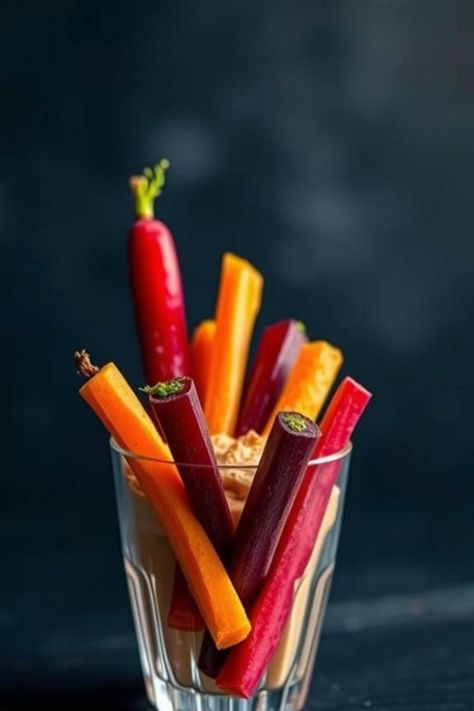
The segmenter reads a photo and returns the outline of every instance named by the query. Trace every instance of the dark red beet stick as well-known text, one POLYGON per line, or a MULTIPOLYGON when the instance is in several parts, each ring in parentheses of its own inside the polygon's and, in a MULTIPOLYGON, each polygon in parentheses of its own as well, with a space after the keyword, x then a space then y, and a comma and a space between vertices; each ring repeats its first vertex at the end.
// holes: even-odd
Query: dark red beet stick
POLYGON ((220 556, 225 559, 233 536, 233 525, 221 478, 201 405, 192 378, 182 377, 144 389, 149 393, 151 409, 161 428, 185 486, 195 513, 220 556))
MULTIPOLYGON (((257 593, 268 571, 282 531, 319 435, 319 429, 312 420, 296 412, 281 412, 275 419, 245 504, 236 533, 228 568, 231 579, 244 606, 248 607, 257 593)), ((211 678, 217 674, 226 654, 218 651, 209 634, 205 635, 198 665, 211 678)))
POLYGON ((252 484, 236 531, 229 569, 230 575, 236 590, 244 605, 250 603, 267 573, 283 527, 319 435, 319 430, 316 424, 308 418, 298 413, 282 412, 277 417, 271 431, 252 484))
MULTIPOLYGON (((183 377, 144 389, 150 394, 151 409, 168 444, 186 488, 194 511, 220 556, 226 558, 233 535, 233 524, 201 405, 192 378, 183 377)), ((202 618, 179 567, 176 567, 175 577, 168 619, 169 627, 185 630, 197 630, 203 627, 202 618)))
POLYGON ((307 341, 304 325, 300 322, 287 320, 269 326, 263 332, 248 380, 245 398, 242 405, 236 430, 236 437, 245 434, 252 429, 258 432, 263 430, 285 383, 302 345, 307 341))

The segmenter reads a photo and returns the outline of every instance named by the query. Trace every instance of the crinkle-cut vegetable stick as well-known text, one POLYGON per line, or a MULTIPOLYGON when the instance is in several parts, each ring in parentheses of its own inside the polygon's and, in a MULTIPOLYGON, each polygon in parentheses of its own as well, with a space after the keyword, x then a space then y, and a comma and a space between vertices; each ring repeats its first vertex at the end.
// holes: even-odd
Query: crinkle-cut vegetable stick
POLYGON ((260 307, 263 279, 260 273, 248 262, 230 253, 226 253, 223 258, 216 312, 216 330, 211 360, 205 404, 205 414, 211 434, 234 434, 240 403, 243 382, 254 323, 260 307))
MULTIPOLYGON (((250 697, 255 690, 276 648, 292 606, 295 583, 304 572, 319 532, 333 487, 337 480, 341 461, 334 461, 314 466, 310 464, 294 502, 281 537, 269 572, 250 614, 252 630, 248 638, 230 651, 217 678, 217 685, 227 692, 243 697, 250 697)), ((347 445, 353 432, 371 397, 371 393, 350 378, 346 378, 338 388, 320 425, 321 437, 315 449, 314 456, 321 457, 336 453, 347 445)))
POLYGON ((216 328, 216 321, 208 319, 201 322, 194 330, 190 353, 191 355, 191 369, 196 388, 201 402, 204 406, 207 387, 212 348, 214 343, 216 328))
POLYGON ((302 346, 307 340, 305 329, 303 323, 292 320, 288 320, 273 324, 264 329, 250 373, 247 384, 236 431, 236 437, 246 434, 250 429, 261 433, 280 395, 302 346))
MULTIPOLYGON (((318 427, 313 421, 295 412, 280 412, 275 420, 252 483, 237 529, 228 568, 230 576, 242 602, 247 608, 252 602, 267 574, 293 502, 306 471, 307 465, 320 434, 318 427)), ((222 658, 209 636, 205 636, 202 647, 199 662, 200 668, 210 677, 215 677, 221 666, 222 658)))
POLYGON ((316 419, 326 399, 338 373, 343 361, 343 355, 339 349, 324 341, 316 341, 302 344, 298 357, 280 396, 268 420, 263 434, 268 435, 277 413, 284 410, 295 410, 305 415, 311 419, 316 419))
MULTIPOLYGON (((167 462, 128 457, 127 460, 141 487, 160 520, 205 622, 217 646, 223 648, 233 645, 245 638, 250 630, 249 620, 226 571, 208 537, 193 512, 183 483, 174 465, 167 462)), ((86 351, 75 353, 75 358, 79 371, 87 380, 80 390, 80 394, 93 409, 122 449, 158 460, 169 460, 169 450, 163 443, 147 413, 115 364, 109 363, 101 368, 92 365, 86 351)))

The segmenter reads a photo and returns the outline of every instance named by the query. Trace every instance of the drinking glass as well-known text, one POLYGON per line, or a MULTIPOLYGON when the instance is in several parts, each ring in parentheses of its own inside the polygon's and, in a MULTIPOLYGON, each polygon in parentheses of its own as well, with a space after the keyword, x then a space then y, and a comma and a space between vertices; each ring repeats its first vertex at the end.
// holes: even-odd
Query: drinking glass
MULTIPOLYGON (((314 460, 308 465, 320 473, 326 467, 338 467, 337 483, 333 488, 323 522, 304 574, 295 585, 292 609, 277 648, 254 695, 248 699, 233 697, 219 690, 213 681, 199 671, 198 661, 203 633, 171 629, 167 623, 176 563, 174 555, 158 519, 141 490, 133 474, 133 461, 142 459, 139 454, 121 450, 112 439, 110 443, 113 466, 124 563, 148 702, 158 711, 297 711, 303 708, 309 689, 328 597, 334 570, 351 454, 351 445, 330 456, 314 460)), ((256 466, 241 466, 229 465, 218 469, 232 471, 234 476, 241 474, 247 478, 255 472, 256 466)), ((153 460, 158 477, 162 461, 153 460)))

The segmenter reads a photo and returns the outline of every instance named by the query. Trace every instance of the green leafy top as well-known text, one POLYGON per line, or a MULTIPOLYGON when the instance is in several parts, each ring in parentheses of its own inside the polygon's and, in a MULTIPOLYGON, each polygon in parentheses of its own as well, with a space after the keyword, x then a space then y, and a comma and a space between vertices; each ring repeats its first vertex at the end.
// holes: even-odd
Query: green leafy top
POLYGON ((288 428, 294 432, 304 432, 308 429, 308 425, 303 416, 297 413, 286 413, 281 416, 283 421, 288 427, 288 428))
POLYGON ((181 377, 164 382, 159 382, 153 386, 146 386, 139 389, 142 391, 159 399, 168 397, 168 396, 182 392, 185 386, 185 381, 181 377))
POLYGON ((135 213, 137 218, 153 219, 154 215, 154 199, 159 196, 165 183, 165 172, 169 168, 170 164, 167 159, 163 159, 152 168, 148 167, 145 168, 142 175, 131 177, 129 183, 135 202, 135 213))

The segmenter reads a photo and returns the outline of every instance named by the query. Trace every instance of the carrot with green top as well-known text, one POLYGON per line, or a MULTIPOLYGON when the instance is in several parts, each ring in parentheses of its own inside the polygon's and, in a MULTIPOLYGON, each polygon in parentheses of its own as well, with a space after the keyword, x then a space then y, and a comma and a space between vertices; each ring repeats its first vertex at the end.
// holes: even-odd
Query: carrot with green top
POLYGON ((133 391, 114 363, 109 363, 101 368, 93 366, 86 351, 75 352, 75 359, 79 373, 86 377, 86 383, 80 388, 80 394, 91 407, 122 449, 139 454, 142 458, 128 457, 127 461, 148 500, 159 518, 203 618, 218 648, 225 648, 233 645, 244 639, 250 633, 250 624, 241 602, 219 557, 193 511, 183 483, 175 467, 171 462, 168 448, 161 439, 153 423, 133 391))
POLYGON ((154 201, 161 194, 165 181, 165 173, 170 163, 163 158, 155 167, 145 169, 143 175, 131 177, 130 184, 134 201, 136 219, 128 235, 128 253, 130 284, 133 301, 136 325, 146 382, 150 384, 189 374, 189 355, 184 297, 180 267, 172 234, 166 225, 154 217, 154 201))
POLYGON ((216 314, 216 330, 210 365, 209 378, 205 402, 205 413, 211 435, 220 433, 232 435, 236 426, 240 403, 243 382, 254 323, 260 307, 263 279, 260 273, 248 262, 230 253, 226 253, 223 258, 216 314))
POLYGON ((325 341, 315 341, 302 345, 296 362, 267 422, 263 434, 268 435, 278 412, 288 410, 298 411, 313 420, 317 418, 341 367, 343 360, 342 351, 325 341))

